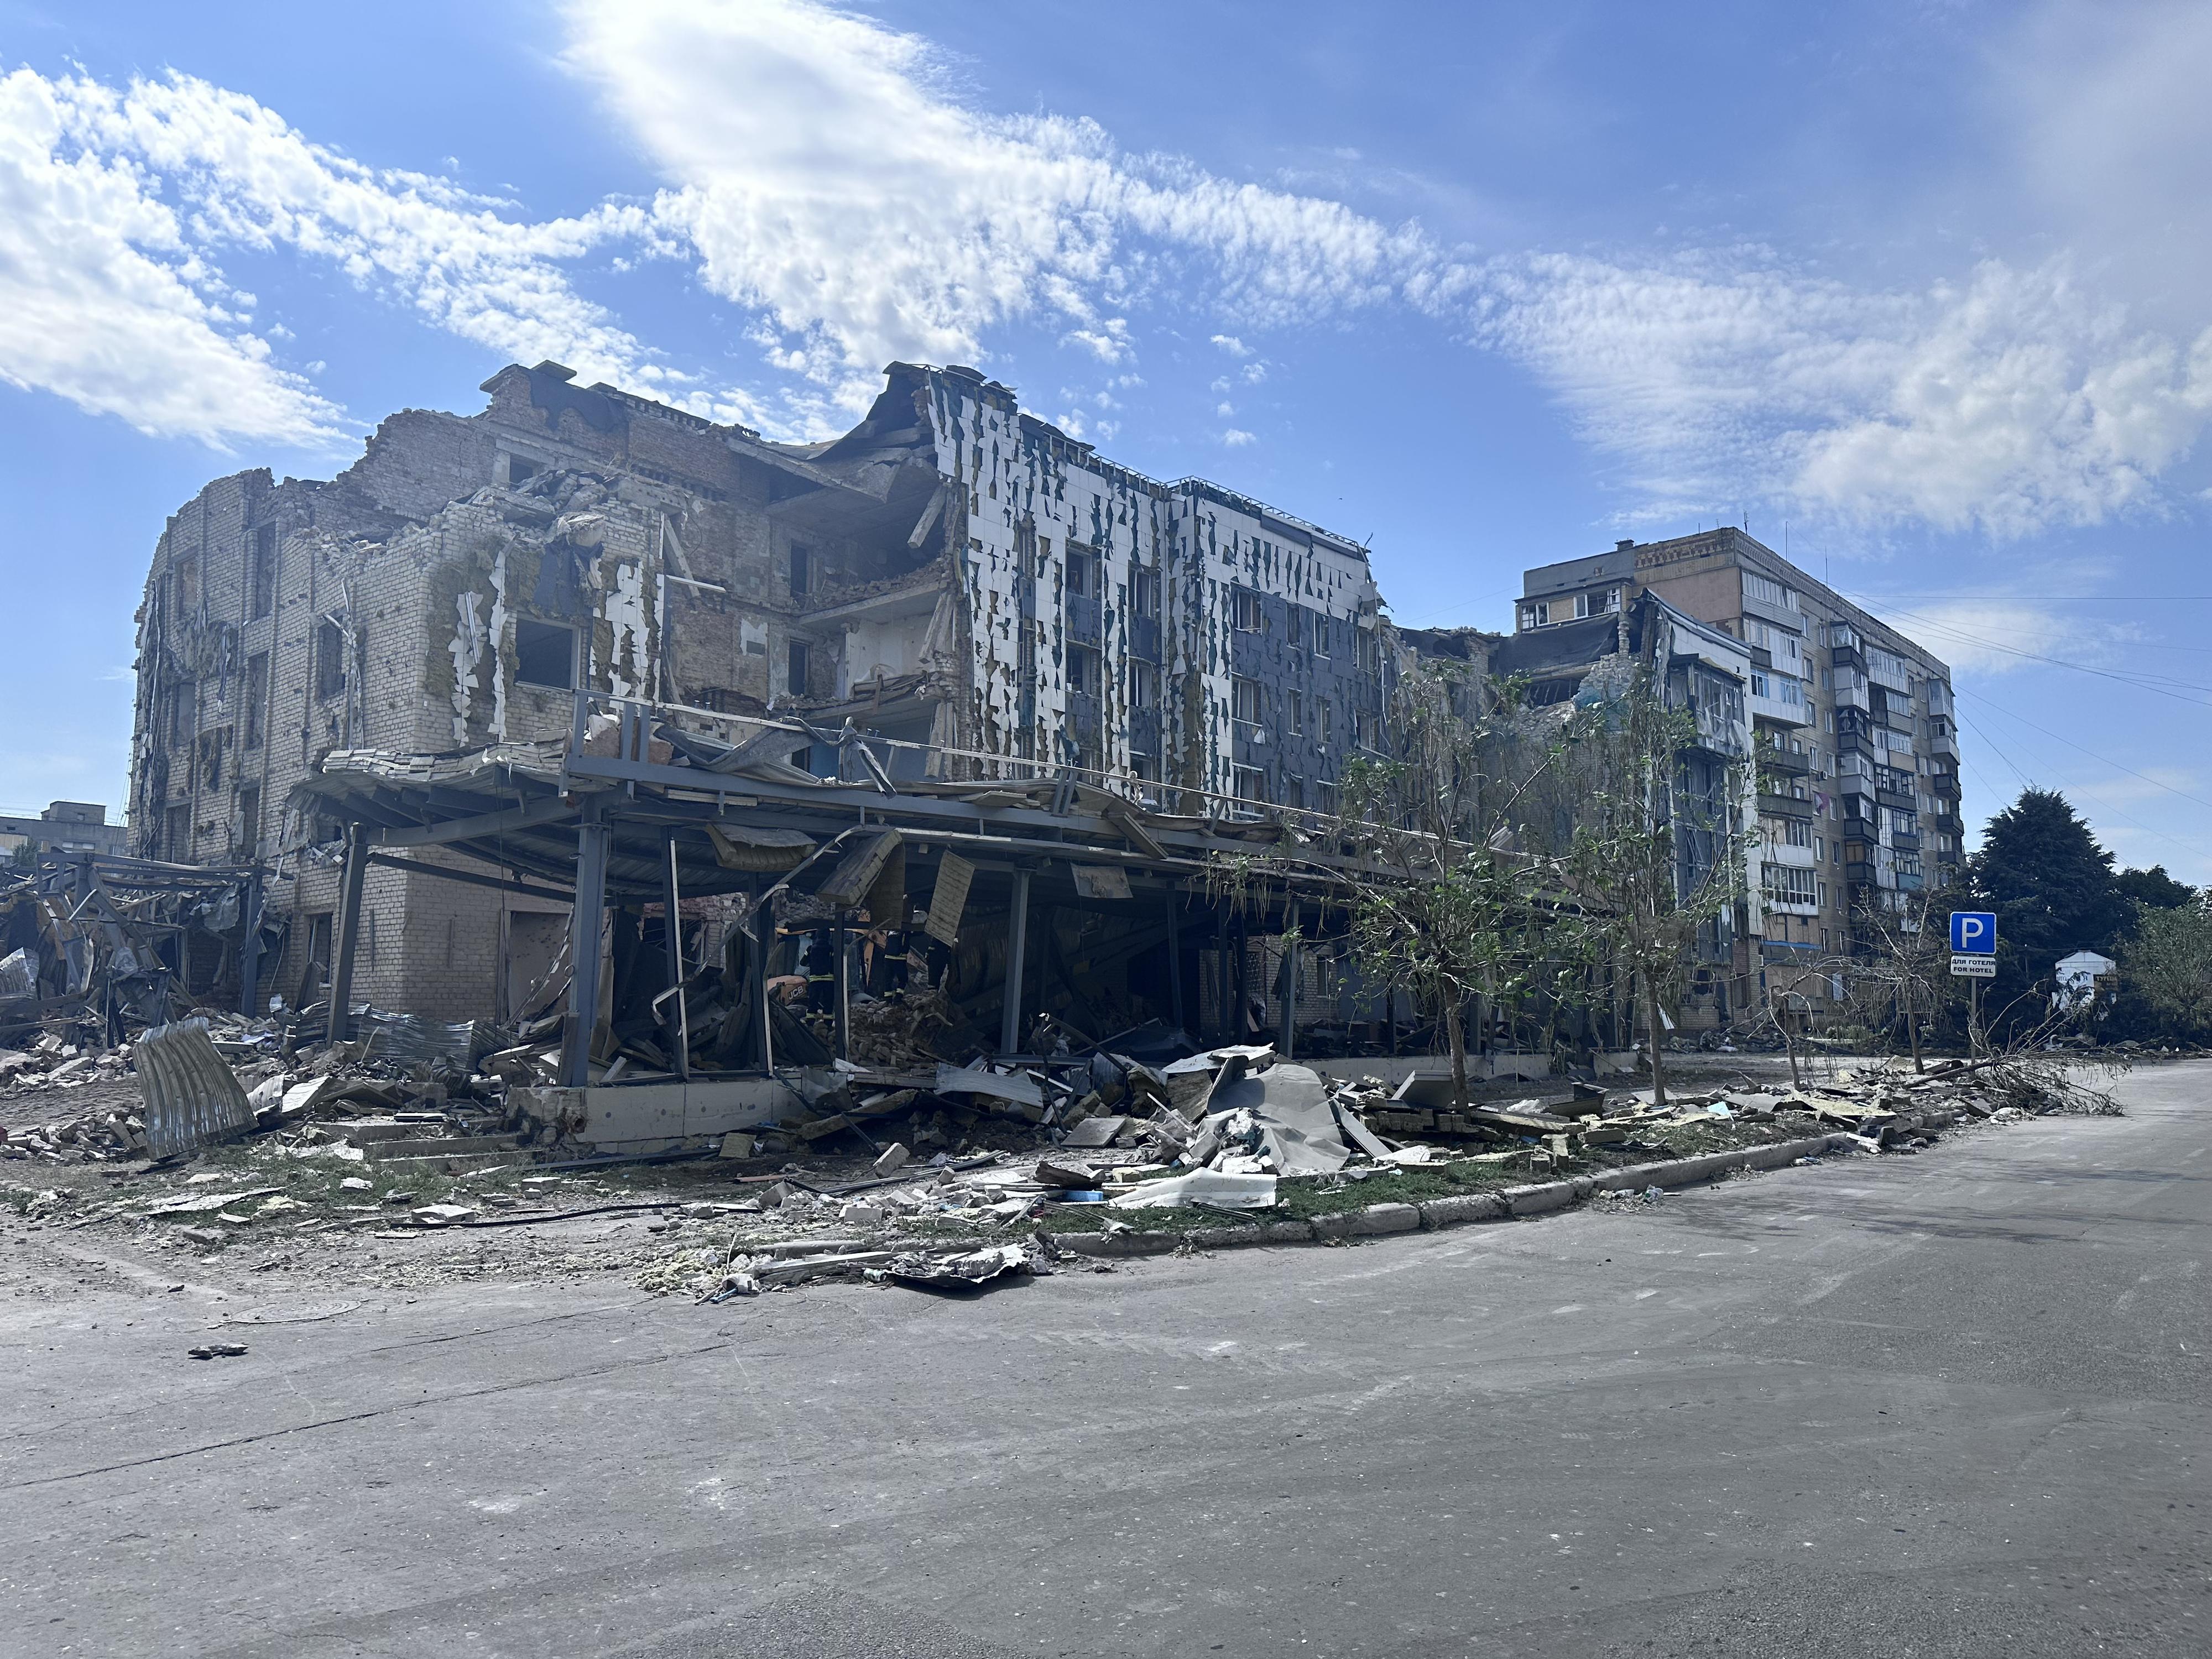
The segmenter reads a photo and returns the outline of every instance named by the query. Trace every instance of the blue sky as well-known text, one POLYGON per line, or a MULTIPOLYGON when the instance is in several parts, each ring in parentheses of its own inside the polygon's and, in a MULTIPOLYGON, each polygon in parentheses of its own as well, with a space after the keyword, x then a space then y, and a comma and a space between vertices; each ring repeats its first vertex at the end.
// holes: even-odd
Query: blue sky
POLYGON ((250 465, 327 477, 390 410, 477 407, 477 383, 504 362, 544 358, 784 437, 845 425, 891 357, 974 362, 1114 457, 1161 477, 1200 472, 1363 539, 1401 621, 1504 627, 1524 566, 1735 521, 1897 623, 1953 663, 1961 695, 1970 823, 2033 781, 2066 790, 2123 860, 2212 881, 2212 573, 2207 572, 2212 216, 2212 7, 2175 4, 1492 5, 811 5, 795 0, 479 0, 468 7, 0 3, 0 472, 10 510, 0 805, 125 794, 133 607, 162 519, 209 477, 250 465))

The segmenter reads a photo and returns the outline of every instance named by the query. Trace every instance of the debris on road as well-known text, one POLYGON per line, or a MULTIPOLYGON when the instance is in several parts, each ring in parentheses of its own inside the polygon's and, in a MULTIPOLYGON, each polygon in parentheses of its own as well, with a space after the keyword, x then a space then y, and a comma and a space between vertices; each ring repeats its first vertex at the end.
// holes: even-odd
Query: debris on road
POLYGON ((869 1278, 917 1289, 962 1292, 975 1291, 1009 1275, 1030 1276, 1047 1271, 1026 1246, 1009 1244, 954 1253, 905 1252, 895 1255, 884 1267, 870 1272, 869 1278))

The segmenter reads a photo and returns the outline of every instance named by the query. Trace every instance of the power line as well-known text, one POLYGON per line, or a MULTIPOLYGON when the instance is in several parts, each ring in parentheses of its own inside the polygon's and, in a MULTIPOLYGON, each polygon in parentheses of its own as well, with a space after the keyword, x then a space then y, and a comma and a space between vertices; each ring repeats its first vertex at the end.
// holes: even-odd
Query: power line
MULTIPOLYGON (((2201 847, 2185 842, 2115 808, 2098 797, 2077 787, 2070 787, 2070 792, 2114 817, 2189 854, 2192 858, 2203 856, 2204 849, 2201 847)), ((1984 729, 1970 719, 1966 721, 2020 779, 2024 789, 2035 787, 2027 775, 1995 742, 1984 729)))
POLYGON ((2212 808, 2212 800, 2193 795, 2148 775, 2134 770, 2043 726, 1978 693, 1967 691, 1963 694, 1997 712, 2100 762, 2191 802, 2212 808))
POLYGON ((2094 667, 2020 649, 1984 637, 1948 623, 1896 606, 1895 615, 1910 617, 1929 627, 1963 641, 2024 659, 2080 672, 2163 695, 2198 706, 2212 706, 2206 699, 2180 696, 2182 690, 2212 692, 2212 687, 2173 679, 2162 685, 2146 678, 2094 667))

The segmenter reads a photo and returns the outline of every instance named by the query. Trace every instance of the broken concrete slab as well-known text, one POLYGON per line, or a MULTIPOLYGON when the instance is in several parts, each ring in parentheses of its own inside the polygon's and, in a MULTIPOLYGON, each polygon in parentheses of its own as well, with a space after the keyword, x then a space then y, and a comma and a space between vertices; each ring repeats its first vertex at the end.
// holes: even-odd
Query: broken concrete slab
POLYGON ((1277 1176, 1266 1174, 1236 1174, 1211 1170, 1195 1170, 1186 1174, 1145 1182, 1107 1200, 1114 1209, 1171 1207, 1196 1204, 1240 1209, 1262 1209, 1273 1207, 1278 1200, 1277 1176))

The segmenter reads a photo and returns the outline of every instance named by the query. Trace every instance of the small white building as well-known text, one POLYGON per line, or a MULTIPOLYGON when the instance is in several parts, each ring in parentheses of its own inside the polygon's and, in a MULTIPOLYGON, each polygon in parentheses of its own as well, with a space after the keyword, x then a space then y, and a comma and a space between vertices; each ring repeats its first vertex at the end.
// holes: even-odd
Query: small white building
POLYGON ((2098 1000, 2098 979, 2115 974, 2117 963, 2111 958, 2094 951, 2080 951, 2055 963, 2057 988, 2052 998, 2053 1011, 2063 1013, 2079 1013, 2091 1007, 2098 1000))

